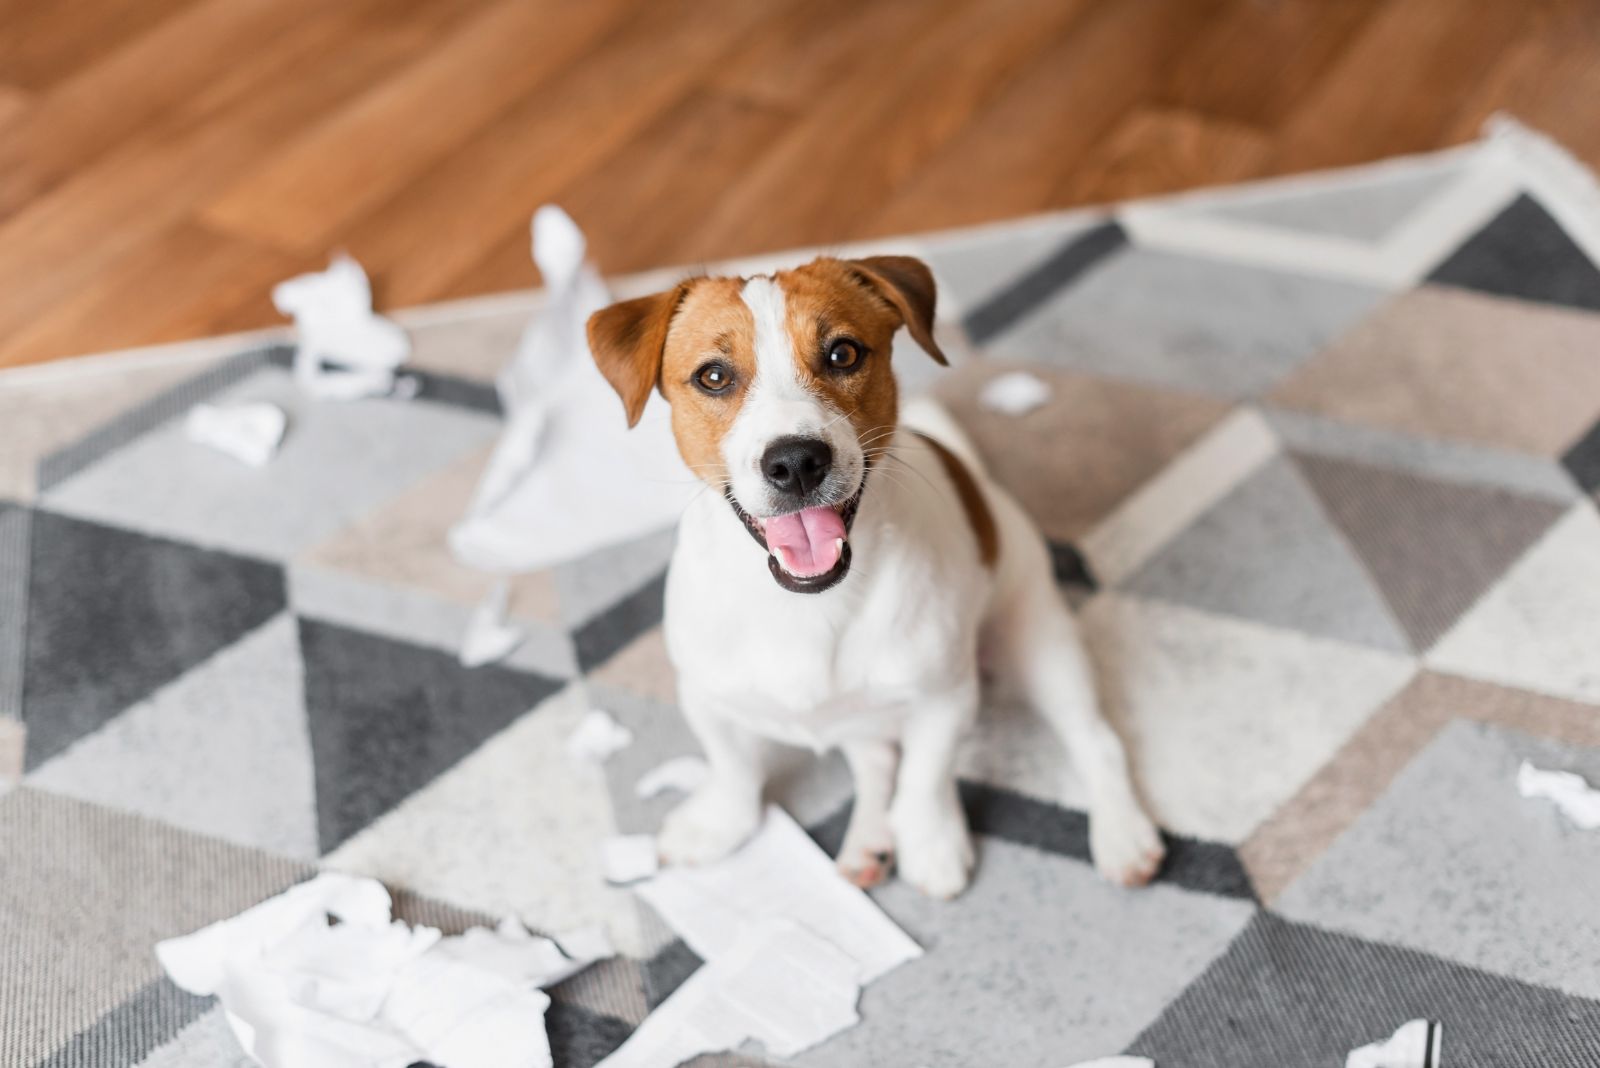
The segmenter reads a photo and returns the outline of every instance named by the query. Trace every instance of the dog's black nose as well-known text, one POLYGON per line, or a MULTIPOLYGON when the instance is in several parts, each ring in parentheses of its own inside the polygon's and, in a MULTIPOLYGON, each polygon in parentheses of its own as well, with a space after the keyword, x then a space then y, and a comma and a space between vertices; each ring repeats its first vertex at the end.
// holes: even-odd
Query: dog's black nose
POLYGON ((800 499, 811 493, 827 476, 833 459, 831 449, 827 443, 819 439, 795 436, 774 440, 763 453, 761 464, 762 471, 769 484, 780 492, 800 499))

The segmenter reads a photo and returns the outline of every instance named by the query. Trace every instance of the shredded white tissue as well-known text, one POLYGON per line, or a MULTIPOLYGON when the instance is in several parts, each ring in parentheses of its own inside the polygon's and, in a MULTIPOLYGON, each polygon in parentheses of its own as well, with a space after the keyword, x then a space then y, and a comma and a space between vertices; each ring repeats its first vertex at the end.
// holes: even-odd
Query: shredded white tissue
POLYGON ((982 387, 978 397, 980 406, 990 411, 1013 416, 1024 415, 1046 404, 1053 394, 1052 387, 1036 375, 1023 371, 1015 371, 999 375, 989 381, 982 387))
POLYGON ((856 1006, 862 986, 923 952, 865 894, 839 877, 833 863, 785 812, 769 806, 762 828, 739 852, 719 863, 690 869, 667 869, 635 889, 706 963, 675 991, 599 1068, 672 1068, 703 1053, 736 1049, 753 1038, 775 1057, 790 1057, 859 1022, 856 1006))
POLYGON ((1589 830, 1600 828, 1600 790, 1593 787, 1583 778, 1575 773, 1537 768, 1525 760, 1519 768, 1517 783, 1520 795, 1526 798, 1538 797, 1550 800, 1578 829, 1589 830))
POLYGON ((190 410, 184 423, 186 436, 193 442, 218 450, 250 466, 264 467, 275 455, 285 433, 287 417, 283 410, 265 401, 222 406, 201 403, 190 410))
POLYGON ((342 254, 334 257, 327 270, 298 276, 277 285, 273 291, 273 301, 281 313, 294 317, 297 337, 294 373, 297 383, 312 396, 324 399, 352 399, 389 394, 396 388, 395 371, 410 354, 409 338, 397 324, 373 313, 370 284, 365 273, 356 261, 342 254))
POLYGON ((741 850, 721 863, 691 868, 670 868, 635 889, 703 960, 713 960, 729 949, 739 927, 770 918, 791 919, 849 954, 861 965, 861 982, 871 982, 899 965, 920 956, 922 950, 881 911, 866 894, 839 877, 834 863, 784 810, 769 806, 762 828, 741 850))
POLYGON ((643 775, 636 783, 635 794, 640 800, 648 800, 670 790, 690 794, 706 779, 709 769, 704 759, 693 754, 669 759, 643 775))
POLYGON ((526 636, 522 629, 507 625, 505 621, 509 602, 509 584, 503 580, 496 583, 476 608, 469 620, 458 655, 459 661, 464 667, 473 668, 501 660, 517 647, 526 636))
POLYGON ((656 874, 659 868, 658 853, 655 836, 646 834, 611 837, 602 844, 602 869, 608 882, 621 885, 636 882, 656 874))
POLYGON ((795 922, 770 918, 742 927, 724 954, 702 966, 663 1003, 597 1068, 672 1068, 705 1053, 736 1049, 751 1039, 760 1042, 769 1056, 789 1058, 858 1023, 859 964, 838 948, 795 922))
POLYGON ((1349 1052, 1344 1068, 1441 1068, 1442 1026, 1434 1022, 1419 1019, 1406 1022, 1390 1037, 1349 1052))
POLYGON ((630 745, 633 740, 632 731, 619 723, 603 710, 591 710, 583 718, 567 739, 566 747, 569 759, 577 763, 602 764, 616 753, 630 745))
POLYGON ((1155 1068, 1155 1063, 1152 1059, 1134 1056, 1113 1056, 1076 1064, 1070 1068, 1155 1068))
POLYGON ((560 208, 547 204, 536 211, 531 226, 533 255, 547 285, 543 305, 524 332, 517 353, 496 381, 507 423, 464 518, 450 531, 449 543, 457 558, 473 568, 513 572, 537 570, 674 525, 700 484, 683 463, 671 433, 669 409, 663 399, 653 394, 637 427, 629 430, 621 402, 593 362, 585 336, 588 316, 611 303, 611 295, 594 267, 585 262, 586 242, 579 227, 560 208))
POLYGON ((390 896, 377 881, 326 872, 234 917, 156 945, 157 958, 177 986, 195 995, 216 995, 245 1054, 265 1068, 401 1068, 421 1060, 446 1068, 550 1068, 551 1058, 542 1020, 550 1000, 538 988, 555 984, 614 951, 602 933, 587 928, 558 943, 532 934, 513 919, 493 931, 477 927, 458 937, 442 938, 438 930, 392 920, 390 896))

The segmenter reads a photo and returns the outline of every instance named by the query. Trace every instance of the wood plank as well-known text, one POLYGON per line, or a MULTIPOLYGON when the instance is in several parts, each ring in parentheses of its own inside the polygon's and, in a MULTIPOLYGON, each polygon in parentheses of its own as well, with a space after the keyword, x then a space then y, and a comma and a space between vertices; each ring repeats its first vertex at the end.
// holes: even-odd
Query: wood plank
POLYGON ((1083 164, 1086 154, 1132 109, 1151 95, 1176 57, 1219 6, 1202 0, 1101 0, 1087 17, 1052 42, 993 103, 976 114, 964 131, 927 162, 871 217, 860 221, 862 235, 904 233, 1008 218, 1058 206, 1070 175, 1083 164))
POLYGON ((1193 39, 1175 58, 1158 100, 1176 109, 1191 109, 1210 115, 1269 129, 1283 122, 1378 9, 1384 0, 1271 0, 1230 0, 1225 10, 1199 27, 1193 39))
POLYGON ((1430 0, 1426 3, 1390 3, 1375 15, 1286 123, 1270 166, 1280 173, 1354 164, 1441 144, 1464 95, 1472 90, 1500 52, 1541 16, 1540 4, 1487 4, 1474 0, 1430 0))
POLYGON ((316 6, 316 0, 205 0, 144 34, 41 97, 25 120, 15 125, 0 142, 0 219, 10 215, 27 201, 49 190, 64 176, 80 170, 137 135, 146 124, 187 99, 196 89, 304 17, 316 6))
POLYGON ((387 14, 394 6, 385 0, 339 5, 303 21, 252 53, 248 75, 242 64, 227 85, 214 88, 218 99, 233 103, 219 110, 175 115, 169 128, 149 131, 0 225, 0 336, 5 336, 74 292, 129 251, 175 224, 195 205, 271 151, 284 137, 424 48, 429 36, 387 14))
POLYGON ((735 0, 657 0, 551 85, 535 91, 393 198, 335 237, 374 274, 378 294, 387 307, 432 300, 531 216, 532 211, 629 140, 655 116, 669 108, 699 80, 699 72, 711 65, 774 8, 735 0))
POLYGON ((96 63, 119 46, 192 4, 194 0, 8 0, 0 4, 0 70, 8 83, 35 91, 45 90, 73 74, 96 63))
POLYGON ((697 237, 711 256, 844 241, 928 159, 972 122, 974 115, 1087 6, 1086 2, 1041 4, 1027 0, 929 5, 914 36, 907 38, 894 63, 877 66, 870 95, 855 81, 835 82, 809 106, 800 123, 723 197, 697 237))
POLYGON ((432 164, 554 73, 571 64, 624 14, 624 6, 616 0, 499 0, 442 41, 417 64, 378 85, 286 145, 265 167, 251 173, 204 209, 202 219, 220 229, 299 251, 321 250, 334 230, 389 197, 418 171, 432 164))
POLYGON ((1162 108, 1138 108, 1116 125, 1104 141, 1087 152, 1083 167, 1073 172, 1051 200, 1069 203, 1106 203, 1202 186, 1241 181, 1259 174, 1272 149, 1268 135, 1253 127, 1196 113, 1162 108))
POLYGON ((274 283, 314 266, 304 257, 297 257, 226 235, 222 235, 182 221, 141 244, 119 259, 115 269, 98 273, 69 296, 0 341, 0 366, 11 366, 50 358, 119 347, 132 337, 145 344, 173 340, 209 333, 218 303, 239 302, 251 294, 267 292, 274 283))
MULTIPOLYGON (((591 257, 609 273, 620 273, 680 262, 690 263, 712 259, 701 237, 702 222, 749 165, 763 153, 793 120, 791 112, 714 88, 703 88, 690 93, 621 149, 553 197, 585 228, 591 257), (639 189, 650 189, 650 196, 638 196, 639 189)), ((505 290, 535 284, 525 220, 443 293, 447 297, 505 290)))
POLYGON ((1554 138, 1593 167, 1600 163, 1600 129, 1596 102, 1600 100, 1600 7, 1576 2, 1553 12, 1548 20, 1508 47, 1500 60, 1487 69, 1475 89, 1466 95, 1444 136, 1447 141, 1468 140, 1478 135, 1485 121, 1497 111, 1505 111, 1554 138))

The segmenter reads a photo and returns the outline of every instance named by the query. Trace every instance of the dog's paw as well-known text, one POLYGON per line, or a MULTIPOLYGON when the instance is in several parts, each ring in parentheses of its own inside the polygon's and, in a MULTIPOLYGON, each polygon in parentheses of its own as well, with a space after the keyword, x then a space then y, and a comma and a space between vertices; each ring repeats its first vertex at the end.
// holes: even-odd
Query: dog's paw
POLYGON ((896 831, 899 876, 925 894, 936 899, 948 900, 958 896, 969 884, 975 858, 972 841, 964 821, 958 813, 950 817, 916 821, 908 826, 902 824, 896 831))
POLYGON ((1090 819, 1090 845, 1093 862, 1102 875, 1112 882, 1125 887, 1143 886, 1154 879, 1166 852, 1157 828, 1137 803, 1130 799, 1116 805, 1103 805, 1092 809, 1090 819))
POLYGON ((885 882, 894 868, 895 856, 892 841, 886 838, 880 842, 854 842, 848 835, 837 859, 837 868, 847 881, 862 889, 869 889, 885 882))
POLYGON ((751 836, 759 823, 760 809, 728 804, 725 799, 714 795, 696 794, 680 804, 667 815, 657 839, 657 849, 660 859, 669 866, 695 866, 711 863, 730 855, 751 836))

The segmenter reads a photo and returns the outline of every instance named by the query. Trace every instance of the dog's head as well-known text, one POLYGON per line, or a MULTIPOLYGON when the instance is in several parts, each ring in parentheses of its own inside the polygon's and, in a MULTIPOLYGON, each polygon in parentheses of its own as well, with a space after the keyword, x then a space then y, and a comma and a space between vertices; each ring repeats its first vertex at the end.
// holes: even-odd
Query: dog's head
POLYGON ((819 592, 839 583, 850 567, 849 531, 870 470, 894 431, 898 395, 890 364, 892 338, 900 325, 939 363, 947 362, 932 337, 936 290, 929 268, 912 257, 885 256, 851 260, 821 258, 797 269, 751 278, 694 278, 669 291, 616 304, 594 314, 588 322, 589 343, 599 368, 623 400, 630 425, 636 424, 654 388, 670 402, 676 445, 693 472, 721 493, 752 535, 769 552, 769 570, 781 587, 796 592, 819 592))

